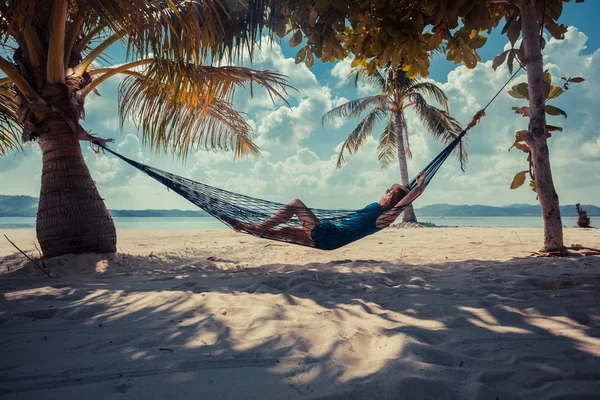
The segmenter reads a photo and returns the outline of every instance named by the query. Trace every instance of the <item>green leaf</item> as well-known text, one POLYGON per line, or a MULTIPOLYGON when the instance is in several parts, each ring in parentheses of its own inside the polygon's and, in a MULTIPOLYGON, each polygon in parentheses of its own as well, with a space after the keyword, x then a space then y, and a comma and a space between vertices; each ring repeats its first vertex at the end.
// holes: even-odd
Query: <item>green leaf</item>
POLYGON ((547 100, 559 97, 565 91, 560 87, 555 85, 551 85, 549 92, 547 96, 547 100))
POLYGON ((546 125, 546 129, 549 131, 563 131, 563 128, 561 127, 549 125, 546 125))
POLYGON ((576 77, 572 78, 569 78, 568 82, 575 83, 579 83, 584 81, 586 80, 582 77, 576 77))
POLYGON ((509 74, 513 75, 513 64, 515 56, 514 57, 514 53, 511 49, 509 52, 507 63, 509 74))
POLYGON ((382 42, 376 41, 371 44, 369 49, 373 55, 378 55, 383 51, 383 47, 381 43, 382 42))
POLYGON ((316 8, 312 8, 310 12, 309 13, 309 24, 311 27, 315 27, 316 23, 316 20, 318 16, 318 12, 316 8))
POLYGON ((512 107, 512 110, 514 110, 516 114, 520 114, 524 116, 525 117, 529 117, 530 113, 529 107, 512 107))
POLYGON ((518 173, 517 173, 513 179, 513 180, 510 186, 511 189, 515 189, 523 185, 525 182, 528 171, 522 171, 518 173))
POLYGON ((295 63, 298 64, 304 61, 307 51, 307 47, 305 46, 299 51, 295 57, 295 63))
POLYGON ((553 38, 560 40, 564 39, 564 35, 567 31, 567 26, 563 24, 557 24, 556 22, 552 21, 548 21, 545 25, 546 30, 550 33, 553 38))
POLYGON ((528 131, 526 130, 521 130, 517 132, 516 131, 515 141, 518 142, 522 142, 526 140, 526 138, 528 131))
POLYGON ((298 46, 302 41, 302 32, 299 30, 297 30, 293 35, 291 39, 289 44, 291 48, 298 46))
POLYGON ((437 49, 442 42, 443 38, 441 29, 429 39, 428 46, 429 50, 433 50, 437 49))
POLYGON ((372 74, 376 69, 377 66, 376 61, 377 61, 376 59, 372 59, 367 65, 366 69, 368 74, 372 74))
POLYGON ((525 99, 529 100, 528 84, 524 82, 513 86, 508 92, 509 95, 515 98, 520 99, 525 99))
POLYGON ((515 147, 520 150, 526 153, 530 153, 531 151, 528 145, 516 142, 514 143, 514 147, 515 147))
POLYGON ((510 25, 507 30, 507 36, 513 48, 520 35, 521 31, 521 23, 520 19, 516 19, 510 23, 510 25))
POLYGON ((549 71, 550 70, 545 70, 544 73, 544 82, 548 84, 551 84, 552 80, 552 76, 549 71))
POLYGON ((515 19, 517 15, 517 13, 512 13, 512 15, 507 19, 507 23, 504 26, 501 32, 501 35, 504 35, 508 30, 510 26, 515 19))
POLYGON ((314 59, 312 51, 309 48, 307 51, 306 60, 305 62, 307 67, 310 68, 314 65, 314 59))
POLYGON ((492 66, 495 71, 499 66, 503 64, 506 59, 507 56, 510 51, 511 50, 508 50, 500 54, 494 58, 492 66))
POLYGON ((545 112, 550 115, 556 116, 563 115, 566 119, 567 117, 567 115, 565 111, 554 106, 548 105, 546 105, 545 108, 545 112))
POLYGON ((478 49, 484 46, 487 40, 487 37, 482 35, 477 35, 477 36, 469 41, 469 43, 470 47, 474 49, 478 49))
POLYGON ((366 58, 354 58, 351 63, 351 67, 354 68, 361 66, 359 67, 364 67, 367 65, 367 61, 366 58))

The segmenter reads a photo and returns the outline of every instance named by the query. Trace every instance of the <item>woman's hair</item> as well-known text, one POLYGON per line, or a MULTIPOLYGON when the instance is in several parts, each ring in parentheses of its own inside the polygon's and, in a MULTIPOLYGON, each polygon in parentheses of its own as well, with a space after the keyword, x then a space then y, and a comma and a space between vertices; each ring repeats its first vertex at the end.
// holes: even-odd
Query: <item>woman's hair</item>
POLYGON ((399 186, 398 188, 390 192, 392 193, 391 200, 385 205, 385 209, 394 207, 397 203, 403 199, 409 192, 405 187, 399 186))

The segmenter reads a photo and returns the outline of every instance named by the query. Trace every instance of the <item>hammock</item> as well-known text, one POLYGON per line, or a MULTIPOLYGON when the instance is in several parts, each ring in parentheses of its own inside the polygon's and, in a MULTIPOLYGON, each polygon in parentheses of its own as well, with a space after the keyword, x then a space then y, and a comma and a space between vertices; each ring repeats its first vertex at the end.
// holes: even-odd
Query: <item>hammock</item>
MULTIPOLYGON (((227 225, 237 230, 241 230, 236 221, 251 225, 257 225, 287 205, 280 203, 268 201, 228 191, 201 183, 155 168, 137 162, 119 154, 97 143, 101 147, 164 185, 227 225)), ((263 230, 257 235, 255 231, 245 231, 264 238, 285 242, 314 247, 306 242, 306 236, 298 229, 288 229, 302 227, 301 221, 295 215, 290 221, 279 225, 275 228, 263 230)), ((457 145, 462 145, 461 140, 471 126, 471 124, 463 131, 425 167, 426 176, 424 187, 428 185, 435 174, 457 145)), ((338 223, 349 219, 357 214, 357 210, 343 210, 309 209, 322 222, 327 221, 338 223)), ((344 243, 321 249, 334 249, 373 233, 380 229, 369 232, 360 232, 353 237, 349 237, 344 243)), ((406 187, 411 191, 416 185, 416 177, 406 187)))

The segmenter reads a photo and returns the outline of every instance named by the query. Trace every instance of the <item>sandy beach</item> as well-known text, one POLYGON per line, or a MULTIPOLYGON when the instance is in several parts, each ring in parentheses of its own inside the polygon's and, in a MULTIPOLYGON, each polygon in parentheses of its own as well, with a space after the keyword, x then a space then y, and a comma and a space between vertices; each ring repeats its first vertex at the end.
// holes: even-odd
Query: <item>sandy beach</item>
MULTIPOLYGON (((330 252, 267 241, 225 230, 119 230, 119 254, 108 258, 97 255, 66 256, 46 262, 52 280, 41 273, 1 237, 0 244, 0 397, 8 399, 169 399, 515 399, 600 399, 600 256, 580 254, 565 258, 536 258, 529 255, 542 247, 542 230, 518 228, 387 229, 358 242, 330 252)), ((565 243, 600 248, 600 230, 566 228, 565 243)), ((33 256, 35 232, 30 230, 0 231, 33 256)))

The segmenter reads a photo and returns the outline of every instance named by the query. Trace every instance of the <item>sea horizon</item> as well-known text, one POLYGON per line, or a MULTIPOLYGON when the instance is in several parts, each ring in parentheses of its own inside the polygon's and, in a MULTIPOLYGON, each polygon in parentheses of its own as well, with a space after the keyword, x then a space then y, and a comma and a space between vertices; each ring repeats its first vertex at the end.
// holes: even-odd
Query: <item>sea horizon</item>
MULTIPOLYGON (((229 227, 213 217, 113 217, 117 229, 224 229, 229 227)), ((417 216, 419 222, 433 224, 439 227, 503 227, 526 228, 543 228, 543 219, 539 216, 488 216, 466 217, 421 217, 417 216)), ((0 230, 29 229, 35 229, 35 217, 0 217, 0 230)), ((577 217, 562 217, 563 226, 568 228, 576 226, 577 217)), ((592 218, 592 226, 594 226, 594 218, 592 218)), ((396 222, 401 222, 401 217, 396 222)))

